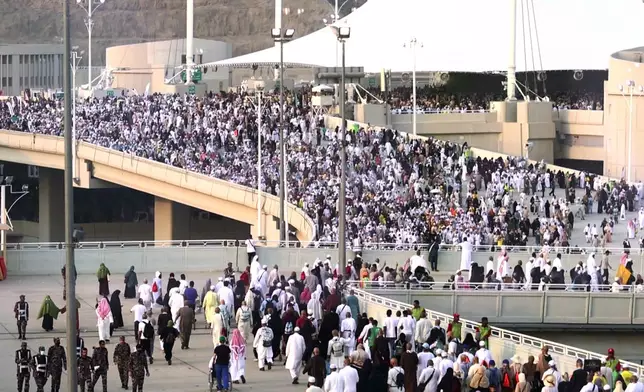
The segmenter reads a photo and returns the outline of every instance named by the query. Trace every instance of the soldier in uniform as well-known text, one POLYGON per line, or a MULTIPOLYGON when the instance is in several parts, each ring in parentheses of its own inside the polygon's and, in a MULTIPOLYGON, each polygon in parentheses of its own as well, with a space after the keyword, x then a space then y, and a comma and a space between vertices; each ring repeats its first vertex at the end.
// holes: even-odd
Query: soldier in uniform
POLYGON ((59 392, 62 370, 67 370, 67 361, 64 347, 60 345, 60 338, 53 338, 54 345, 49 348, 48 353, 49 370, 52 378, 51 383, 51 392, 59 392))
POLYGON ((84 343, 84 339, 80 337, 80 331, 78 331, 77 338, 76 348, 76 352, 77 358, 80 358, 82 351, 83 348, 85 348, 84 343))
POLYGON ((92 360, 92 364, 95 370, 92 385, 92 392, 99 378, 102 377, 103 392, 107 392, 107 373, 109 369, 109 360, 108 351, 105 345, 105 341, 100 339, 99 343, 99 347, 95 347, 94 350, 92 360))
POLYGON ((92 382, 92 359, 87 354, 87 349, 83 348, 81 351, 81 355, 77 362, 78 370, 78 383, 81 392, 85 392, 86 386, 88 392, 92 392, 93 387, 92 382))
POLYGON ((25 300, 25 295, 20 295, 20 301, 17 302, 14 307, 14 312, 17 323, 18 330, 19 334, 19 339, 26 339, 26 328, 29 316, 29 304, 25 300))
POLYGON ((27 343, 22 341, 20 350, 16 350, 15 357, 15 362, 17 366, 17 386, 18 392, 22 392, 24 382, 24 392, 29 392, 30 382, 30 369, 29 367, 32 361, 32 357, 31 352, 27 347, 27 343))
POLYGON ((130 373, 132 380, 132 392, 138 392, 136 391, 142 392, 143 390, 144 377, 146 376, 149 377, 149 373, 146 353, 144 351, 142 345, 138 344, 137 343, 135 352, 131 354, 129 362, 129 367, 130 373))
POLYGON ((128 364, 130 359, 131 353, 131 349, 129 344, 125 340, 125 336, 121 336, 119 343, 114 349, 113 357, 113 361, 117 366, 123 390, 128 388, 128 364))
POLYGON ((49 363, 47 356, 45 354, 45 347, 41 346, 39 349, 38 354, 32 358, 32 365, 34 378, 37 386, 37 392, 44 392, 44 387, 46 383, 49 376, 49 371, 48 367, 49 363))

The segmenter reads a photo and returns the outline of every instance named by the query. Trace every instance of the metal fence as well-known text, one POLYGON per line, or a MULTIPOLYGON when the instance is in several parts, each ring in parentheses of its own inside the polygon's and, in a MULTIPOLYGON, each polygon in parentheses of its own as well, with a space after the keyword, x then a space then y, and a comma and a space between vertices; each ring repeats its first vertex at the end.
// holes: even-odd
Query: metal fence
MULTIPOLYGON (((533 349, 540 350, 543 346, 548 346, 551 354, 566 357, 571 364, 571 372, 574 368, 574 362, 578 359, 594 359, 605 360, 605 355, 569 346, 555 342, 541 339, 492 326, 491 329, 491 336, 501 340, 501 342, 511 344, 514 352, 520 347, 523 349, 533 349)), ((392 300, 382 296, 376 295, 362 289, 354 288, 354 293, 360 300, 387 309, 395 311, 411 310, 412 305, 397 301, 392 300)), ((440 320, 442 325, 448 325, 454 318, 450 315, 433 311, 429 309, 425 309, 428 318, 432 320, 440 320)), ((465 331, 475 331, 480 327, 480 323, 473 321, 460 318, 465 331)), ((640 377, 644 377, 644 366, 630 362, 622 361, 622 364, 628 364, 633 371, 640 377)))

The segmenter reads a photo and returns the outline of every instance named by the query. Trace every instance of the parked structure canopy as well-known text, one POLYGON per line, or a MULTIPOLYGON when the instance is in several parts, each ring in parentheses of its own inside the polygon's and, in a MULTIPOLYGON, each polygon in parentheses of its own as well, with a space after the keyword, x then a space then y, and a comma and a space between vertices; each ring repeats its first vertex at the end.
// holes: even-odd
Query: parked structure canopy
MULTIPOLYGON (((411 71, 414 56, 408 42, 415 37, 420 45, 416 46, 416 71, 468 72, 489 72, 506 70, 509 62, 511 27, 510 0, 481 1, 477 0, 369 0, 366 4, 337 23, 351 27, 351 36, 346 43, 346 64, 350 66, 363 66, 366 72, 378 72, 383 68, 398 72, 411 71)), ((637 0, 516 0, 516 44, 517 72, 538 70, 592 70, 607 69, 609 56, 621 49, 642 46, 640 21, 644 19, 644 4, 637 0)), ((325 27, 308 35, 284 44, 284 62, 288 67, 340 66, 339 46, 331 27, 325 27)), ((280 60, 279 47, 272 47, 261 51, 203 65, 238 67, 277 65, 280 60)))

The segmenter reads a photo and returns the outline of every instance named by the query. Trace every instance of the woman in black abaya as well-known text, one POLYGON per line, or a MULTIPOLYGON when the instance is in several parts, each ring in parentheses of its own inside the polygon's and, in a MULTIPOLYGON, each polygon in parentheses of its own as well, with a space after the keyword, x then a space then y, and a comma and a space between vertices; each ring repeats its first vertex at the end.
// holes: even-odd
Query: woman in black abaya
POLYGON ((339 326, 339 315, 334 312, 329 312, 323 316, 323 318, 318 335, 318 337, 320 344, 319 348, 320 350, 320 354, 323 358, 327 357, 328 342, 333 338, 332 331, 334 330, 338 330, 339 326))
POLYGON ((114 329, 122 328, 124 325, 122 313, 122 307, 121 302, 119 298, 121 291, 117 289, 112 293, 110 301, 110 307, 113 319, 113 323, 112 324, 114 329))

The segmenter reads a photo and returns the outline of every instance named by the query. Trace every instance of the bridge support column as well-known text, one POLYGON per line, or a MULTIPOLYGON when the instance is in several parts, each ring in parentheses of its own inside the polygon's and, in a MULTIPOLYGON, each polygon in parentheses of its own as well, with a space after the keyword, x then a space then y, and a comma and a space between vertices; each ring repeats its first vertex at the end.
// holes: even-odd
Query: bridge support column
POLYGON ((185 205, 161 198, 155 196, 154 221, 154 237, 155 241, 190 240, 190 207, 185 205))
POLYGON ((65 231, 64 188, 64 180, 63 171, 45 168, 40 168, 39 173, 39 242, 60 242, 64 241, 65 231))

